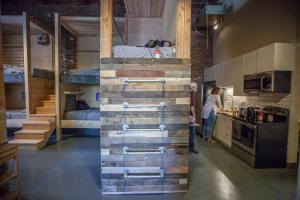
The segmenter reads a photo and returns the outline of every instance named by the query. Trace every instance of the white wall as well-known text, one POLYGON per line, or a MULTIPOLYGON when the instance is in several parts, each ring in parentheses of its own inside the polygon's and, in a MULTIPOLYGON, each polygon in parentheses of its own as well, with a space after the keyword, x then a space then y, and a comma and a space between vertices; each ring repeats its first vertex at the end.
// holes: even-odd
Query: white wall
POLYGON ((259 48, 275 42, 295 42, 296 24, 295 16, 296 10, 294 5, 294 0, 288 0, 284 1, 280 0, 227 0, 227 8, 224 22, 217 31, 214 31, 214 43, 213 47, 214 63, 220 63, 259 48))
POLYGON ((86 86, 80 86, 80 91, 84 93, 84 94, 79 96, 78 100, 85 100, 90 107, 92 107, 99 108, 100 104, 100 102, 96 101, 96 93, 100 92, 100 87, 96 85, 90 85, 86 86))
POLYGON ((99 48, 100 41, 99 43, 100 38, 97 36, 79 36, 81 37, 77 37, 78 46, 77 53, 77 63, 76 67, 79 68, 93 68, 98 66, 99 60, 99 48))
POLYGON ((168 40, 174 43, 176 42, 176 28, 177 22, 176 24, 177 10, 177 0, 166 0, 164 9, 163 18, 128 18, 128 45, 139 46, 143 46, 150 40, 157 40, 155 39, 164 40, 168 40))
POLYGON ((49 70, 53 71, 54 66, 53 51, 53 45, 54 41, 52 37, 50 35, 49 39, 50 41, 49 45, 41 45, 37 43, 37 35, 31 35, 31 64, 32 68, 37 68, 49 70))
POLYGON ((128 21, 128 45, 136 46, 141 45, 139 46, 143 46, 150 40, 161 39, 162 37, 162 18, 129 18, 128 21))
POLYGON ((162 27, 163 31, 162 35, 162 39, 171 41, 174 45, 176 41, 176 28, 177 22, 176 24, 177 14, 177 1, 171 0, 166 0, 164 12, 162 20, 163 20, 162 27))

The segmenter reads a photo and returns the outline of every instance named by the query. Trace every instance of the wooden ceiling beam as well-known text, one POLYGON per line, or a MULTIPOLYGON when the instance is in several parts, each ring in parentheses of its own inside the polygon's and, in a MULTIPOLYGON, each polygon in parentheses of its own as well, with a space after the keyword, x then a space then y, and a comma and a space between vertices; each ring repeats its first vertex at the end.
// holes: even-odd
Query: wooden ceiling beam
POLYGON ((101 12, 100 32, 100 59, 103 58, 110 58, 112 55, 112 10, 113 1, 111 0, 101 0, 101 9, 100 14, 101 12))
POLYGON ((191 0, 178 0, 177 9, 177 21, 176 42, 176 49, 177 49, 176 53, 176 57, 179 58, 186 58, 190 59, 191 36, 191 0))

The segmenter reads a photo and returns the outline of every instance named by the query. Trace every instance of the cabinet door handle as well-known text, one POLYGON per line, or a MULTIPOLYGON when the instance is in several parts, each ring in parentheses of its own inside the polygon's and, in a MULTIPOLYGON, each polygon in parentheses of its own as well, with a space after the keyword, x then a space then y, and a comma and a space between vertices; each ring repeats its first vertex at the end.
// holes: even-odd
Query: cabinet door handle
POLYGON ((123 148, 123 154, 127 155, 132 154, 164 154, 165 152, 165 147, 161 146, 159 148, 155 149, 130 149, 130 148, 126 146, 124 147, 123 148))
POLYGON ((127 78, 125 78, 122 80, 122 84, 126 86, 130 83, 134 82, 138 82, 143 83, 143 82, 146 83, 155 83, 157 82, 162 84, 162 85, 166 83, 166 80, 164 79, 158 80, 146 79, 142 80, 138 79, 139 80, 131 79, 131 80, 127 78))
POLYGON ((144 174, 132 173, 131 175, 128 169, 125 169, 124 172, 124 177, 125 179, 134 178, 138 179, 139 178, 164 178, 165 174, 165 170, 161 169, 160 170, 158 173, 150 173, 144 174))

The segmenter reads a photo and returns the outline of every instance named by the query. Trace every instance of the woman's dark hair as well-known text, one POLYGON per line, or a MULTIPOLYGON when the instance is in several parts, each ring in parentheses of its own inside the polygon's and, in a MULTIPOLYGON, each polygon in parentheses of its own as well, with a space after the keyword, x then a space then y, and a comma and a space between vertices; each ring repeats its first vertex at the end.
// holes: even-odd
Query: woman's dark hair
POLYGON ((219 94, 221 89, 220 87, 214 87, 212 91, 211 90, 211 94, 219 94))

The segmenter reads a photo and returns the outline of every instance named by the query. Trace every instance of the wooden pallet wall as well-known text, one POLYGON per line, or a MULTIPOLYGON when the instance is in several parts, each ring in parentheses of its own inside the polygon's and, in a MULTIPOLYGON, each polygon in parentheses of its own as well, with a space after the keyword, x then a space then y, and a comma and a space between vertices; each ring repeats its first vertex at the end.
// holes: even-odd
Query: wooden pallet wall
POLYGON ((111 59, 101 59, 101 78, 100 88, 102 100, 100 106, 101 112, 101 149, 102 181, 102 194, 130 194, 153 193, 166 193, 183 192, 187 191, 188 161, 188 140, 189 132, 188 128, 189 120, 190 89, 190 59, 120 59, 115 58, 111 59), (125 79, 132 80, 158 80, 158 82, 130 82, 126 85, 122 84, 125 79), (161 124, 166 126, 164 130, 157 130, 161 124), (161 108, 157 107, 161 102, 165 103, 165 107, 161 108), (128 125, 128 131, 124 130, 124 124, 128 125), (128 103, 128 108, 124 108, 124 102, 128 103), (161 80, 165 81, 165 83, 159 82, 161 80))

